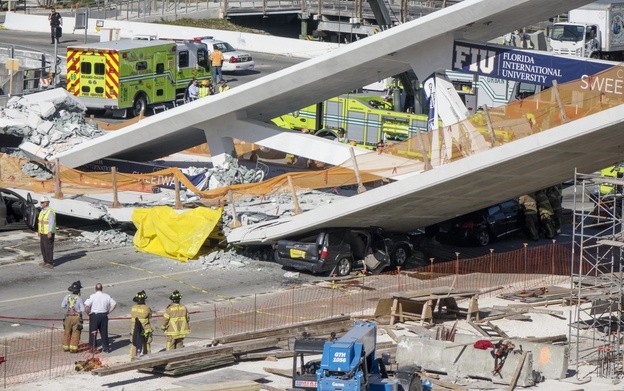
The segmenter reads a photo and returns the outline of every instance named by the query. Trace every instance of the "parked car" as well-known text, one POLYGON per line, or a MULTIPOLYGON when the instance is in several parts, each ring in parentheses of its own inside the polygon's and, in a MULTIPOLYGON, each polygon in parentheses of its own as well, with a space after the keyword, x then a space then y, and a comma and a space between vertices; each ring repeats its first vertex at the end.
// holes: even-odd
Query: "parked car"
POLYGON ((316 231, 291 240, 279 240, 275 245, 275 260, 281 265, 299 270, 309 271, 315 273, 327 273, 331 275, 346 276, 355 268, 366 268, 374 272, 378 272, 391 265, 398 266, 403 266, 411 255, 413 248, 408 235, 387 232, 377 226, 369 228, 332 228, 316 231))
POLYGON ((223 54, 222 72, 232 72, 248 70, 254 70, 255 64, 251 55, 251 54, 237 50, 227 42, 214 39, 213 37, 208 36, 206 37, 200 37, 202 42, 207 44, 210 51, 217 47, 223 54))
POLYGON ((37 226, 38 209, 36 206, 37 201, 33 200, 29 193, 26 199, 17 193, 5 188, 0 188, 0 231, 15 229, 22 229, 26 227, 35 230, 37 226))
POLYGON ((524 212, 517 200, 513 199, 462 216, 437 224, 437 234, 449 239, 462 242, 475 243, 481 246, 487 246, 492 241, 509 234, 519 231, 524 230, 525 226, 524 219, 524 212))

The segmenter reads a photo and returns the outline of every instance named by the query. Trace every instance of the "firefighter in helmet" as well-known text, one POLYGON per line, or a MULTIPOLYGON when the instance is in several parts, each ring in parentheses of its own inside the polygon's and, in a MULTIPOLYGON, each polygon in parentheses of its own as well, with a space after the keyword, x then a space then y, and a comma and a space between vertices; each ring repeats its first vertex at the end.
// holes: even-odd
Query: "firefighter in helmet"
POLYGON ((187 308, 183 305, 179 303, 183 295, 177 290, 172 292, 169 298, 171 302, 168 306, 163 316, 163 323, 161 327, 167 337, 166 344, 166 350, 170 350, 184 347, 183 342, 186 335, 190 333, 189 320, 189 314, 187 308))
POLYGON ((143 354, 149 354, 151 351, 152 333, 153 331, 150 322, 152 312, 149 306, 145 304, 147 297, 144 289, 136 294, 133 300, 136 304, 131 309, 130 315, 131 319, 131 336, 130 359, 134 358, 143 354))
POLYGON ((80 281, 75 281, 68 288, 69 293, 63 298, 61 305, 65 312, 63 323, 64 332, 62 345, 62 349, 67 352, 75 353, 78 351, 80 342, 80 334, 83 327, 83 321, 82 314, 85 310, 84 303, 80 295, 80 291, 82 287, 80 281))

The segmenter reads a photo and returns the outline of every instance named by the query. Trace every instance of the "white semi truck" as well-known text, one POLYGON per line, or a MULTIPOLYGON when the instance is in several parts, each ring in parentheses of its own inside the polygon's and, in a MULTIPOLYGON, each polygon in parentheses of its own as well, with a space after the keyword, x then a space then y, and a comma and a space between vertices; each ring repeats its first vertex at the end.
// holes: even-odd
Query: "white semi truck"
POLYGON ((582 7, 569 11, 568 21, 555 23, 549 30, 548 40, 552 53, 618 61, 624 60, 624 1, 599 0, 582 7))

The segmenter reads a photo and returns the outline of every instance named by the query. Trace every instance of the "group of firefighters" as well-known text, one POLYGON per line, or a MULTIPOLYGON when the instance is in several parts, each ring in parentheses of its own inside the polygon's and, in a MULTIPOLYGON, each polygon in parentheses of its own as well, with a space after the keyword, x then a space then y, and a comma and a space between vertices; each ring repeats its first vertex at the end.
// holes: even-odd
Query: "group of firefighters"
POLYGON ((526 228, 527 228, 529 236, 534 241, 539 240, 540 230, 546 238, 551 239, 561 232, 562 193, 562 185, 555 185, 535 192, 523 195, 519 197, 519 202, 522 206, 524 210, 526 228))
MULTIPOLYGON (((132 298, 135 303, 132 307, 130 313, 130 358, 151 353, 151 346, 153 330, 151 323, 152 311, 146 303, 147 295, 143 289, 132 298)), ((161 328, 167 338, 166 343, 166 351, 184 347, 183 340, 190 333, 188 309, 180 303, 182 295, 178 290, 174 290, 169 297, 171 301, 164 313, 161 328)), ((62 306, 67 312, 63 323, 64 333, 62 345, 64 350, 77 353, 79 347, 83 321, 82 316, 76 309, 81 308, 82 302, 80 295, 81 286, 80 281, 75 281, 68 289, 69 293, 65 296, 62 306)))

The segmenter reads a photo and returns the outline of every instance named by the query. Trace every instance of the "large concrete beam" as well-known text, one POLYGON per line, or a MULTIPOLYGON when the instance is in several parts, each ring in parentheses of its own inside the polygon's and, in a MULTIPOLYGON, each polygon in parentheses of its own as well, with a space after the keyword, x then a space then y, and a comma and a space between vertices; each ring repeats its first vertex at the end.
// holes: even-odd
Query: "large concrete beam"
POLYGON ((156 159, 205 142, 204 133, 194 131, 202 123, 209 123, 232 113, 237 117, 266 122, 282 114, 293 111, 416 67, 415 73, 424 77, 452 65, 452 40, 458 38, 477 41, 490 39, 588 3, 590 0, 518 0, 514 1, 486 0, 466 0, 455 5, 337 49, 333 51, 209 98, 202 99, 153 116, 123 130, 54 156, 67 166, 76 167, 97 159, 107 157, 136 160, 156 159))
MULTIPOLYGON (((424 339, 419 337, 401 336, 397 344, 396 361, 399 366, 418 365, 427 371, 442 372, 451 376, 462 377, 473 377, 489 379, 500 384, 510 384, 515 371, 523 355, 510 353, 500 371, 500 376, 494 375, 495 361, 491 353, 493 349, 485 350, 477 349, 470 345, 459 346, 454 342, 424 339)), ((534 385, 532 374, 533 368, 533 355, 529 353, 523 363, 517 383, 521 387, 529 387, 534 385)))
MULTIPOLYGON (((521 346, 523 350, 532 352, 533 358, 533 369, 540 372, 546 379, 562 379, 567 377, 569 361, 569 347, 565 345, 556 345, 545 343, 539 343, 533 342, 520 338, 514 338, 510 340, 519 348, 521 346)), ((456 334, 454 342, 459 344, 464 343, 474 343, 478 338, 472 335, 460 334, 456 334)))
POLYGON ((426 226, 515 197, 526 192, 534 191, 573 178, 575 169, 584 173, 591 173, 621 160, 624 155, 622 140, 624 105, 620 105, 525 138, 500 146, 418 174, 418 180, 401 180, 295 216, 285 220, 274 220, 267 224, 239 227, 228 234, 228 241, 243 244, 271 243, 278 239, 320 228, 344 226, 355 227, 379 226, 391 230, 403 230, 407 231, 426 226))

